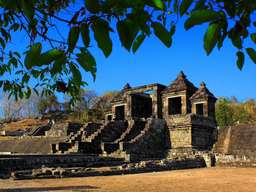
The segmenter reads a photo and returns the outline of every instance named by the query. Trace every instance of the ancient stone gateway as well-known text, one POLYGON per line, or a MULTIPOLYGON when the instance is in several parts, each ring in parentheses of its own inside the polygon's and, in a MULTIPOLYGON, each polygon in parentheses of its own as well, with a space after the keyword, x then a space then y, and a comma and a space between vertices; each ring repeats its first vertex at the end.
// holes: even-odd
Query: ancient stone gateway
POLYGON ((202 82, 199 88, 193 85, 186 77, 182 71, 173 82, 168 86, 157 84, 153 84, 131 88, 130 84, 126 84, 116 97, 111 102, 111 108, 106 112, 104 124, 88 123, 81 127, 79 131, 70 133, 68 141, 52 145, 52 153, 82 153, 124 157, 128 160, 150 158, 155 158, 187 152, 210 151, 216 140, 216 132, 215 105, 216 99, 212 93, 207 89, 205 84, 202 82))

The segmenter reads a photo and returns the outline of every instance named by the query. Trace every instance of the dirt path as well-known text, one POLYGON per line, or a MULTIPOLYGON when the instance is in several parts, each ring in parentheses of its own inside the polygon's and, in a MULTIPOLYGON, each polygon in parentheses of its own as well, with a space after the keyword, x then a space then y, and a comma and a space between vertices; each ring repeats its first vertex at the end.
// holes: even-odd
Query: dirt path
POLYGON ((140 174, 117 176, 94 177, 80 178, 51 179, 39 180, 11 181, 13 180, 0 180, 0 192, 14 192, 19 191, 23 192, 62 191, 92 191, 99 192, 103 191, 120 192, 154 192, 152 191, 161 192, 228 192, 256 192, 256 168, 210 168, 208 169, 195 169, 175 171, 170 171, 154 173, 140 174))

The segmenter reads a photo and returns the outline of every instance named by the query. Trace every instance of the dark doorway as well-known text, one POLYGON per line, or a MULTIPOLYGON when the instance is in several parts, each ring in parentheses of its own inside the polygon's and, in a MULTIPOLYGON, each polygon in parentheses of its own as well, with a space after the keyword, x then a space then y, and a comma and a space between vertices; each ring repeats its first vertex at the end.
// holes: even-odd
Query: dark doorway
POLYGON ((147 118, 152 116, 152 99, 149 95, 143 94, 136 94, 132 95, 132 116, 134 117, 143 118, 147 118))
POLYGON ((175 97, 173 98, 169 98, 168 101, 168 114, 171 115, 181 114, 182 112, 182 108, 181 97, 175 97))
POLYGON ((201 115, 205 114, 204 113, 203 108, 203 104, 202 103, 200 104, 196 104, 196 114, 201 115))
POLYGON ((112 115, 107 115, 107 120, 110 121, 112 120, 112 115))
POLYGON ((119 105, 121 106, 116 106, 115 109, 115 116, 116 120, 124 120, 125 118, 125 113, 124 109, 125 111, 125 106, 123 105, 119 105))

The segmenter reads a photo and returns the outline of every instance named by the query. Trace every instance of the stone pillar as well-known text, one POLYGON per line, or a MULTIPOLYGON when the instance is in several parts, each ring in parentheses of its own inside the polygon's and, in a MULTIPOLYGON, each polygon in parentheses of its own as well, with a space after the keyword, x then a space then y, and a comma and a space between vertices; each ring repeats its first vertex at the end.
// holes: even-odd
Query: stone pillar
POLYGON ((132 116, 132 96, 131 95, 127 95, 127 102, 125 106, 125 119, 130 119, 132 116))
POLYGON ((152 101, 152 116, 158 118, 158 101, 157 94, 153 94, 151 95, 152 101))
POLYGON ((183 115, 187 114, 187 96, 186 95, 182 95, 181 98, 182 110, 181 110, 183 115))

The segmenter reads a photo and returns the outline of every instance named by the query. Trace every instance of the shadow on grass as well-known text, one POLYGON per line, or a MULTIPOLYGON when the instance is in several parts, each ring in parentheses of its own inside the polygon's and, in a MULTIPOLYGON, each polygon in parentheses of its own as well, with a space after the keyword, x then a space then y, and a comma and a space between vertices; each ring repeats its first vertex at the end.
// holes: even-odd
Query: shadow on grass
POLYGON ((0 192, 42 192, 53 191, 70 190, 87 190, 98 189, 98 187, 90 186, 86 186, 87 185, 83 186, 68 186, 52 187, 35 187, 19 188, 14 188, 0 189, 0 192))

